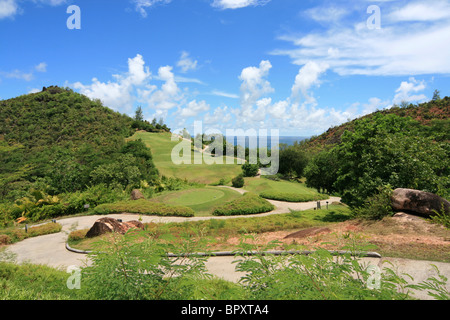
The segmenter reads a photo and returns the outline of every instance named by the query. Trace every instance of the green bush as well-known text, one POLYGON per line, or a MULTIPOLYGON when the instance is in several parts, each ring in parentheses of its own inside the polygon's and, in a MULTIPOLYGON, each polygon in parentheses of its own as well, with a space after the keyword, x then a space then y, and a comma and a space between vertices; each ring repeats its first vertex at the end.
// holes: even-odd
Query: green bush
POLYGON ((243 164, 242 166, 243 176, 246 177, 253 177, 257 175, 259 170, 259 166, 256 164, 251 164, 247 162, 248 163, 243 164))
POLYGON ((244 183, 244 178, 243 174, 239 174, 239 175, 232 179, 232 186, 236 188, 241 188, 243 187, 245 182, 244 183))
POLYGON ((0 245, 7 245, 11 243, 11 239, 8 235, 0 234, 0 245))
POLYGON ((135 201, 130 200, 126 201, 122 201, 114 203, 100 205, 93 209, 93 214, 105 215, 103 214, 121 213, 125 212, 130 213, 142 214, 146 215, 167 216, 174 216, 191 217, 195 215, 194 210, 190 208, 182 206, 176 206, 153 202, 144 199, 140 199, 135 201))
POLYGON ((365 219, 372 220, 380 220, 387 216, 393 216, 394 212, 391 205, 391 198, 393 190, 390 186, 384 186, 378 188, 378 192, 372 196, 367 198, 363 206, 353 209, 354 214, 358 217, 365 219))
POLYGON ((90 229, 80 229, 82 230, 77 230, 73 231, 69 234, 68 239, 69 244, 72 243, 80 241, 84 239, 85 239, 86 235, 89 230, 90 229))
POLYGON ((423 126, 418 121, 411 118, 404 118, 391 114, 376 113, 371 116, 355 120, 352 124, 352 128, 341 134, 340 143, 322 151, 311 160, 305 171, 308 186, 318 189, 325 189, 330 193, 337 193, 341 195, 342 201, 354 209, 363 206, 366 199, 377 193, 379 186, 390 184, 393 188, 408 188, 427 191, 444 195, 450 186, 450 150, 447 138, 448 127, 443 123, 430 126, 423 126))
POLYGON ((27 238, 56 233, 60 232, 62 230, 62 226, 57 223, 49 223, 33 227, 29 227, 26 233, 24 228, 13 227, 7 228, 0 230, 0 243, 7 240, 7 244, 15 243, 23 240, 27 238))
POLYGON ((281 201, 292 202, 307 202, 312 201, 325 200, 329 198, 329 196, 320 194, 312 195, 307 194, 289 193, 274 191, 266 191, 259 194, 262 198, 281 201))
POLYGON ((128 195, 122 188, 118 187, 117 188, 109 187, 104 184, 98 184, 100 185, 95 185, 88 188, 85 191, 72 193, 61 195, 61 202, 64 203, 64 206, 62 214, 69 215, 79 213, 86 211, 84 205, 89 205, 89 207, 93 208, 101 204, 112 203, 128 199, 128 195))
POLYGON ((235 200, 225 204, 217 208, 213 211, 213 215, 218 216, 244 215, 257 214, 267 212, 274 210, 274 207, 271 203, 255 194, 250 193, 246 193, 244 196, 235 200))

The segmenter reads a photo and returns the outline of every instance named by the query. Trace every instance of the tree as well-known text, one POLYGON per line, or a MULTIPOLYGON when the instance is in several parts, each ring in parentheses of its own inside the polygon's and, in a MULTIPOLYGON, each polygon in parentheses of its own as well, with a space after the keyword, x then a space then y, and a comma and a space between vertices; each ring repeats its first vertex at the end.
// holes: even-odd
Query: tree
POLYGON ((325 191, 332 194, 335 190, 333 186, 337 178, 338 162, 337 156, 335 150, 324 150, 313 157, 304 170, 304 174, 306 178, 306 183, 308 187, 316 188, 319 192, 321 191, 325 191))
POLYGON ((356 122, 353 131, 346 131, 342 136, 342 142, 328 151, 323 151, 312 160, 305 173, 308 186, 322 188, 340 193, 343 202, 354 208, 363 205, 365 200, 375 194, 380 186, 390 185, 394 188, 412 188, 437 193, 445 193, 449 186, 450 151, 447 144, 435 140, 422 133, 417 121, 393 115, 386 115, 378 114, 373 117, 356 122))
POLYGON ((281 145, 279 155, 279 172, 286 175, 299 177, 299 178, 303 176, 304 170, 308 163, 308 159, 305 153, 301 148, 300 145, 296 145, 292 146, 281 145))
POLYGON ((438 90, 435 90, 433 94, 433 96, 432 101, 436 101, 441 100, 440 93, 438 90))
POLYGON ((134 120, 140 122, 144 121, 144 118, 142 108, 140 105, 136 110, 134 120))

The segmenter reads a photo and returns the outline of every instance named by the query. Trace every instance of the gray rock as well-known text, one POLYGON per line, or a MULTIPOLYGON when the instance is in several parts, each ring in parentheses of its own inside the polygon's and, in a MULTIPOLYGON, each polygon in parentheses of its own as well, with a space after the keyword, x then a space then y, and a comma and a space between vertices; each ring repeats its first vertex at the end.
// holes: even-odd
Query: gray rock
POLYGON ((107 217, 98 219, 87 233, 85 237, 90 238, 102 235, 106 233, 116 232, 121 234, 125 234, 128 230, 133 228, 136 229, 144 229, 144 225, 141 222, 137 221, 121 222, 116 219, 107 217))
POLYGON ((439 196, 435 194, 418 190, 401 188, 399 188, 394 190, 391 199, 391 204, 394 210, 399 211, 404 211, 424 216, 433 216, 437 212, 441 213, 442 211, 446 214, 450 214, 450 202, 439 196))
POLYGON ((136 189, 134 189, 131 193, 131 200, 145 199, 145 198, 141 192, 140 190, 136 189))

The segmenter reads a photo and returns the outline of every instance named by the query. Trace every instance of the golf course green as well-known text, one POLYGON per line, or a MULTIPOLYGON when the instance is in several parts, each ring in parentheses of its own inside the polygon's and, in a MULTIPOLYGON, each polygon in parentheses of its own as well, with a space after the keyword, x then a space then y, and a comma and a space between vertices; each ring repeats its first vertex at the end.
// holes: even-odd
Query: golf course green
POLYGON ((168 192, 151 199, 151 201, 173 205, 182 205, 191 208, 196 212, 196 216, 206 216, 211 215, 215 208, 242 196, 240 193, 228 188, 216 187, 206 187, 202 188, 196 188, 178 191, 168 192))

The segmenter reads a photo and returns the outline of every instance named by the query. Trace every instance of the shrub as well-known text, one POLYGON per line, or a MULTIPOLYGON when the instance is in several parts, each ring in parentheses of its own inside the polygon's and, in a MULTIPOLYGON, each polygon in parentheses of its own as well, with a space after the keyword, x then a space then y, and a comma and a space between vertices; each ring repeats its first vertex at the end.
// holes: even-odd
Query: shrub
POLYGON ((46 224, 29 228, 28 231, 28 237, 34 237, 38 236, 51 234, 60 232, 62 230, 62 226, 60 224, 56 223, 48 223, 46 224))
POLYGON ((257 175, 259 170, 259 166, 256 164, 251 164, 247 162, 248 163, 243 164, 242 166, 243 176, 246 177, 253 177, 257 175))
POLYGON ((239 174, 239 175, 232 179, 232 186, 236 188, 242 188, 244 185, 244 179, 243 174, 239 174))
POLYGON ((89 230, 90 229, 81 229, 83 230, 79 230, 73 231, 69 234, 68 239, 69 242, 75 242, 80 241, 84 239, 86 235, 89 230))
POLYGON ((312 201, 325 200, 329 198, 329 196, 320 194, 311 195, 307 194, 289 193, 274 191, 267 191, 260 193, 261 198, 290 202, 305 202, 312 201))
POLYGON ((121 188, 117 188, 109 187, 104 184, 98 184, 100 185, 95 185, 88 188, 85 191, 72 193, 65 195, 61 196, 62 200, 60 201, 64 203, 63 214, 68 215, 80 213, 86 210, 83 206, 88 205, 91 207, 95 207, 101 204, 107 203, 111 203, 127 199, 128 195, 121 188))
POLYGON ((7 245, 11 243, 11 239, 8 235, 0 234, 0 245, 7 245))
MULTIPOLYGON (((439 211, 434 210, 435 215, 432 215, 431 217, 431 221, 436 224, 440 224, 447 228, 448 229, 450 229, 450 214, 445 213, 444 207, 443 209, 439 211)), ((443 206, 443 202, 442 205, 443 206)))
POLYGON ((394 213, 391 204, 392 188, 389 186, 378 187, 378 193, 366 199, 363 206, 353 209, 354 214, 358 217, 370 220, 380 220, 387 216, 392 216, 394 213))
POLYGON ((217 208, 213 211, 213 215, 218 216, 243 215, 253 214, 257 214, 267 212, 274 210, 274 207, 271 203, 255 194, 250 193, 246 193, 244 196, 235 200, 225 204, 217 208))
POLYGON ((92 264, 82 270, 83 287, 85 286, 91 299, 100 300, 163 300, 190 299, 195 291, 199 281, 208 277, 205 265, 206 257, 201 257, 192 253, 204 251, 203 240, 199 237, 186 236, 181 243, 174 244, 161 242, 147 236, 144 241, 135 241, 139 237, 143 237, 139 234, 127 233, 122 237, 115 237, 112 242, 104 242, 101 246, 101 251, 94 251, 90 256, 92 264), (186 254, 180 258, 170 258, 167 253, 186 254))
POLYGON ((27 238, 56 233, 60 232, 62 228, 61 224, 55 223, 48 223, 42 225, 28 228, 27 232, 23 229, 15 227, 8 228, 1 230, 0 239, 0 244, 4 241, 8 240, 8 244, 15 243, 23 240, 27 238))
POLYGON ((148 215, 165 216, 174 216, 191 217, 195 215, 194 210, 190 208, 182 206, 176 206, 153 202, 144 199, 140 199, 135 201, 122 201, 114 203, 100 205, 93 209, 93 213, 102 215, 107 214, 127 212, 128 213, 132 213, 148 215))
POLYGON ((408 284, 407 277, 412 278, 407 274, 400 274, 393 269, 386 267, 379 271, 379 277, 373 276, 377 269, 372 265, 361 262, 361 257, 356 254, 367 249, 357 241, 346 249, 350 252, 336 257, 328 251, 320 248, 308 255, 297 254, 276 256, 268 254, 262 255, 263 251, 272 250, 281 243, 273 242, 263 248, 257 248, 252 244, 241 242, 242 252, 236 262, 236 271, 245 273, 240 282, 247 291, 249 299, 260 300, 395 300, 413 299, 409 288, 426 291, 432 297, 444 300, 449 298, 449 293, 445 286, 447 279, 436 270, 439 278, 430 278, 418 285, 408 284), (250 256, 246 253, 256 249, 258 253, 250 256))

